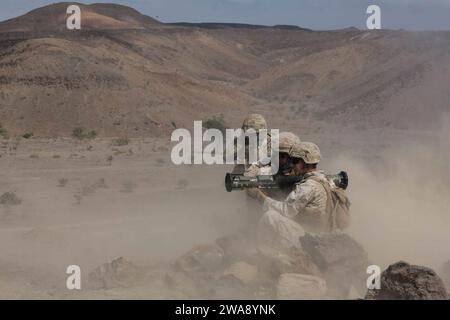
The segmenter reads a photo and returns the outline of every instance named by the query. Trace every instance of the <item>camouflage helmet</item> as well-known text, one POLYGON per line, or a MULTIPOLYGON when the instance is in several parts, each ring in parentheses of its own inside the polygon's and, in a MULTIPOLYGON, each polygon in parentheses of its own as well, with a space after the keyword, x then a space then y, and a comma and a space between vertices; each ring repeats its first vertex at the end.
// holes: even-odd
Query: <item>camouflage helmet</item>
POLYGON ((319 147, 315 144, 310 142, 302 142, 294 145, 291 149, 289 153, 289 155, 293 158, 300 158, 307 164, 315 164, 319 163, 321 159, 321 155, 319 147))
POLYGON ((282 153, 289 153, 291 148, 294 144, 299 143, 301 142, 300 138, 296 135, 290 132, 281 132, 279 135, 279 152, 282 153))
POLYGON ((246 118, 243 123, 242 128, 245 131, 249 129, 253 129, 257 132, 262 129, 267 129, 267 123, 265 119, 262 115, 258 114, 249 114, 246 118))

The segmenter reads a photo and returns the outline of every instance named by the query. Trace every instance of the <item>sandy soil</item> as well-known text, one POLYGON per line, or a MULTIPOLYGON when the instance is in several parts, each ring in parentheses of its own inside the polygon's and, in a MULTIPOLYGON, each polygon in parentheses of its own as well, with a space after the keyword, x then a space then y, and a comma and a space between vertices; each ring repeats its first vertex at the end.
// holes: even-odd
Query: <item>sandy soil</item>
MULTIPOLYGON (((212 168, 200 166, 178 167, 171 165, 170 154, 162 141, 148 139, 131 141, 129 145, 118 147, 111 146, 111 140, 84 142, 60 139, 53 141, 21 141, 17 147, 15 142, 5 142, 2 150, 9 150, 0 158, 1 168, 1 193, 12 191, 23 201, 19 206, 0 206, 1 271, 0 297, 37 298, 60 297, 60 290, 65 288, 65 271, 67 266, 74 264, 79 265, 86 276, 95 267, 122 255, 137 264, 144 265, 166 262, 188 250, 193 245, 200 244, 238 228, 239 219, 238 212, 240 194, 227 194, 226 206, 217 206, 224 194, 223 180, 225 168, 212 168)), ((147 297, 149 292, 142 292, 142 297, 147 297)))
MULTIPOLYGON (((226 193, 223 184, 224 173, 231 168, 224 166, 173 166, 170 159, 170 147, 164 139, 131 139, 128 145, 114 146, 114 139, 98 139, 91 141, 78 141, 71 139, 42 140, 38 139, 4 140, 1 144, 0 171, 0 194, 13 191, 22 202, 17 205, 0 205, 0 298, 61 298, 68 299, 91 298, 184 298, 186 294, 177 290, 169 291, 159 280, 161 274, 172 261, 195 245, 211 243, 218 237, 233 233, 243 226, 242 210, 244 205, 244 193, 226 193), (147 268, 143 279, 130 287, 105 290, 91 290, 85 285, 81 291, 68 291, 65 286, 67 266, 75 264, 81 266, 83 286, 90 272, 100 265, 121 256, 137 265, 147 268)), ((448 177, 449 173, 448 150, 438 158, 434 157, 435 149, 449 143, 430 133, 401 135, 367 132, 359 135, 344 133, 333 135, 309 133, 304 139, 316 141, 322 146, 325 156, 323 167, 329 171, 344 169, 350 172, 351 182, 349 193, 353 203, 353 224, 348 232, 365 246, 373 262, 383 267, 398 260, 404 260, 437 268, 450 258, 448 249, 450 220, 448 215, 449 199, 448 177), (409 136, 414 145, 405 142, 409 136), (427 171, 422 168, 424 163, 428 164, 427 171)))

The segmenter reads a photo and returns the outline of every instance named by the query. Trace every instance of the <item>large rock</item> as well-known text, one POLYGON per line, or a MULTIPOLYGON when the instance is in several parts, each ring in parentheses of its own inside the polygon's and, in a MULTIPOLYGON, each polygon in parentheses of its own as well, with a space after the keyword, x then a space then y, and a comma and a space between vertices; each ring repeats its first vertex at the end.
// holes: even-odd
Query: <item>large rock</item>
POLYGON ((340 298, 345 299, 350 296, 355 296, 355 291, 358 292, 360 297, 363 297, 367 289, 366 284, 367 275, 366 270, 370 264, 367 253, 359 243, 347 234, 339 233, 334 234, 314 235, 307 234, 300 239, 303 250, 308 253, 312 260, 318 267, 322 273, 326 281, 329 290, 328 295, 333 298, 340 298))
POLYGON ((246 285, 239 279, 233 274, 227 274, 219 276, 217 279, 215 279, 209 282, 208 287, 208 298, 215 299, 223 300, 236 299, 250 299, 253 294, 253 287, 246 285))
POLYGON ((443 282, 435 272, 428 268, 409 264, 405 262, 397 262, 386 269, 381 276, 381 287, 378 291, 377 289, 367 291, 366 299, 375 300, 448 300, 448 295, 443 282))
POLYGON ((240 281, 246 285, 251 285, 256 283, 258 279, 258 271, 257 267, 241 261, 239 261, 234 263, 230 266, 223 272, 223 276, 232 276, 240 281))
POLYGON ((282 274, 279 279, 277 286, 277 298, 281 300, 306 300, 319 299, 324 297, 327 291, 326 283, 324 279, 315 276, 293 273, 289 274, 282 274))
POLYGON ((271 257, 267 256, 263 257, 265 258, 264 264, 269 271, 272 276, 278 278, 281 274, 290 273, 297 273, 317 276, 322 277, 322 273, 312 260, 309 255, 294 249, 292 251, 285 253, 279 253, 275 256, 271 257))
POLYGON ((303 249, 310 254, 311 257, 316 264, 322 271, 326 271, 329 267, 342 261, 343 260, 360 260, 367 259, 367 254, 360 244, 358 242, 348 235, 343 233, 338 233, 334 234, 315 235, 307 234, 299 239, 303 249))

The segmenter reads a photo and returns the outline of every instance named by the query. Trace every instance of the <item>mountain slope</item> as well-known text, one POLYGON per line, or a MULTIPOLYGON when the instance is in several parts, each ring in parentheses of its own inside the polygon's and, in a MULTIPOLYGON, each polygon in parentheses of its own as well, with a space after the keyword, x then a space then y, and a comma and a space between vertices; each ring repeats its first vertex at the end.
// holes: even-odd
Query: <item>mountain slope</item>
POLYGON ((80 7, 82 16, 82 27, 84 30, 99 29, 144 29, 160 24, 157 20, 141 14, 137 11, 129 7, 115 4, 98 4, 86 5, 78 3, 68 3, 63 2, 36 9, 22 16, 2 22, 0 24, 0 32, 9 32, 13 31, 30 32, 53 32, 66 30, 66 20, 68 16, 66 12, 69 5, 75 4, 80 7))
POLYGON ((69 135, 76 126, 92 129, 105 136, 126 135, 132 136, 167 135, 176 127, 191 128, 193 120, 199 120, 222 113, 230 125, 238 126, 247 112, 260 112, 269 117, 272 126, 306 132, 325 126, 356 128, 393 128, 397 130, 433 127, 443 114, 449 112, 450 99, 447 88, 450 78, 450 32, 359 31, 354 29, 326 32, 317 32, 295 28, 274 28, 239 25, 216 25, 212 28, 187 24, 177 25, 161 24, 126 7, 111 5, 91 5, 86 8, 106 19, 92 19, 91 27, 78 32, 51 31, 50 22, 45 25, 46 33, 16 33, 18 25, 24 30, 44 19, 43 15, 59 10, 67 4, 56 4, 0 24, 0 41, 0 122, 12 135, 32 131, 37 135, 52 136, 69 135), (128 23, 127 27, 104 27, 107 19, 128 23))

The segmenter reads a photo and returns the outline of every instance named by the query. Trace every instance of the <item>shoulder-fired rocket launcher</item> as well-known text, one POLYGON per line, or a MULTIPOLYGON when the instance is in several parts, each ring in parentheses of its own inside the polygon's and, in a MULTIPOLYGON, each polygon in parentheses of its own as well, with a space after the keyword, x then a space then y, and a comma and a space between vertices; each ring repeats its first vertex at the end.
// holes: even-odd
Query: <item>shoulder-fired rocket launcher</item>
MULTIPOLYGON (((275 189, 293 187, 294 184, 301 182, 303 178, 300 176, 269 175, 262 175, 254 177, 247 177, 241 174, 237 174, 227 173, 225 177, 225 186, 227 191, 230 192, 234 190, 242 190, 250 188, 271 189, 275 189)), ((337 174, 326 176, 329 181, 334 183, 336 187, 346 190, 349 182, 348 175, 345 171, 342 171, 337 174)))

